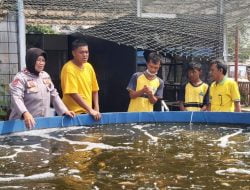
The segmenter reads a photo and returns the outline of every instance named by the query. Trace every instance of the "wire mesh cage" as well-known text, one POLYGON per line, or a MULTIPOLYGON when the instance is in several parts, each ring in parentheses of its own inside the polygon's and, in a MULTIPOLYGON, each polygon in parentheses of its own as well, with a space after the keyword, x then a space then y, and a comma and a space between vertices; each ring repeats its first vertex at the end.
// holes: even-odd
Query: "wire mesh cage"
MULTIPOLYGON (((250 18, 250 1, 246 0, 183 0, 179 1, 173 0, 74 0, 70 1, 66 0, 24 0, 24 9, 27 24, 57 25, 63 29, 73 28, 74 32, 78 31, 84 34, 139 48, 156 50, 162 52, 179 54, 188 56, 191 55, 195 56, 222 57, 227 36, 234 35, 236 24, 243 33, 249 32, 250 18)), ((3 0, 0 2, 2 13, 17 9, 17 0, 3 0)))

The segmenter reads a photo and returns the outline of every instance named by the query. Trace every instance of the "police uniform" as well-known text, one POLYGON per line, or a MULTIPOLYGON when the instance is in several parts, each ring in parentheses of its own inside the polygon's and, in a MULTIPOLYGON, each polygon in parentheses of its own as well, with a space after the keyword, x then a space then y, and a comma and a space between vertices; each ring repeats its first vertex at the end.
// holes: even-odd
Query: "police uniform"
POLYGON ((54 87, 54 85, 51 80, 49 74, 44 71, 42 71, 37 75, 32 74, 26 69, 22 71, 17 73, 12 82, 9 86, 11 95, 11 110, 10 119, 18 119, 22 118, 22 114, 27 111, 34 117, 46 117, 50 116, 50 104, 52 103, 58 115, 62 115, 68 110, 61 100, 57 91, 54 87))

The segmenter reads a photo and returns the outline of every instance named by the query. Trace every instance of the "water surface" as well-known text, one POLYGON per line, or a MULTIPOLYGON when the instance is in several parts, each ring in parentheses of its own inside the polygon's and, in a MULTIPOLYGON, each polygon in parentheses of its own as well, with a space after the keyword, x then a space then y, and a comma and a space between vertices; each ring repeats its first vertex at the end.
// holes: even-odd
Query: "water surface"
POLYGON ((56 129, 34 130, 0 137, 0 189, 70 189, 75 190, 84 189, 98 189, 102 190, 121 189, 153 190, 164 189, 250 189, 250 132, 237 126, 214 126, 179 124, 126 124, 85 127, 75 127, 56 129))

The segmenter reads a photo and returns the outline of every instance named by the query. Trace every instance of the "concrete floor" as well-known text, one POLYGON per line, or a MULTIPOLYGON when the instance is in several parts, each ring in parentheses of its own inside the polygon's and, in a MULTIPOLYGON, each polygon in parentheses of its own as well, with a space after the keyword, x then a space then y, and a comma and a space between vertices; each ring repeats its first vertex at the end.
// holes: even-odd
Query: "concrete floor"
POLYGON ((250 112, 250 106, 242 106, 241 108, 242 112, 250 112))

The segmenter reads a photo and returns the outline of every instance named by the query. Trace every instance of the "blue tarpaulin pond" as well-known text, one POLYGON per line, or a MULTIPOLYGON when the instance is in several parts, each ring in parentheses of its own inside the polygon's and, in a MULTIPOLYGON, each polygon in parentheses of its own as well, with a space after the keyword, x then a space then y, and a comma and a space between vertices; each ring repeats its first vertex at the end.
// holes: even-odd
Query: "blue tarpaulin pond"
MULTIPOLYGON (((106 113, 102 114, 102 119, 97 122, 92 119, 89 115, 79 115, 73 119, 68 117, 59 116, 47 118, 36 118, 36 129, 50 128, 59 127, 80 126, 85 125, 94 125, 99 124, 103 125, 108 124, 131 123, 141 123, 146 122, 150 123, 154 122, 167 123, 190 123, 190 122, 194 123, 217 124, 233 124, 250 125, 250 113, 242 113, 220 112, 147 112, 137 113, 139 112, 131 113, 127 113, 106 113)), ((0 122, 0 134, 6 134, 15 132, 26 131, 24 124, 22 120, 14 120, 10 121, 0 122)))
POLYGON ((151 190, 171 189, 250 189, 250 134, 249 130, 250 114, 246 113, 183 112, 153 112, 149 113, 103 113, 101 121, 95 121, 88 115, 79 115, 73 119, 66 117, 36 118, 36 128, 27 131, 22 120, 0 122, 0 189, 54 189, 58 190, 65 189, 75 190, 84 189, 98 190, 127 189, 151 190))

